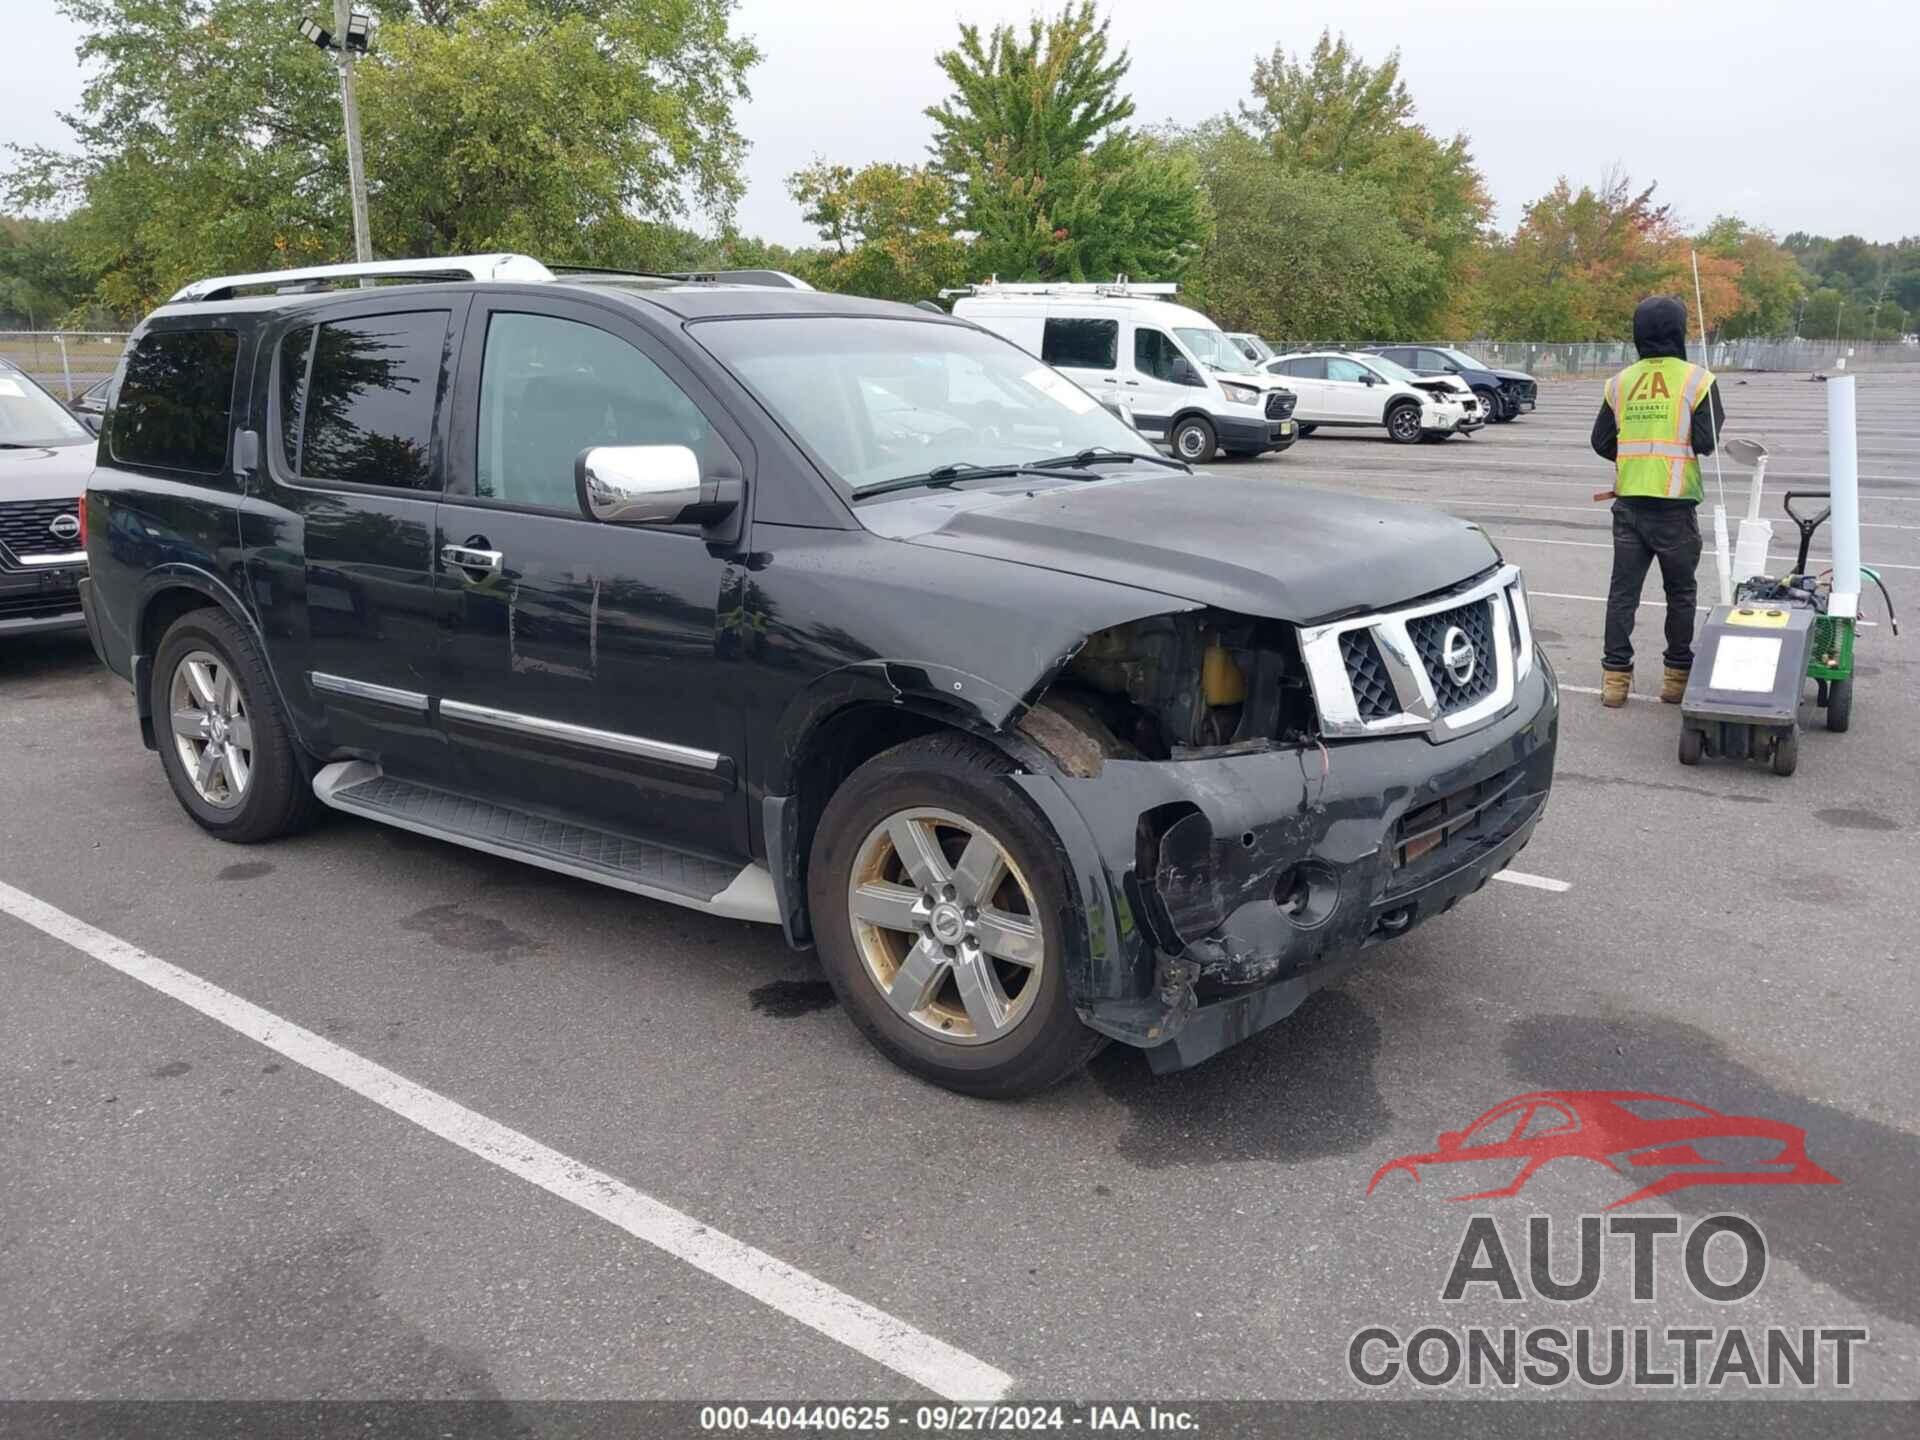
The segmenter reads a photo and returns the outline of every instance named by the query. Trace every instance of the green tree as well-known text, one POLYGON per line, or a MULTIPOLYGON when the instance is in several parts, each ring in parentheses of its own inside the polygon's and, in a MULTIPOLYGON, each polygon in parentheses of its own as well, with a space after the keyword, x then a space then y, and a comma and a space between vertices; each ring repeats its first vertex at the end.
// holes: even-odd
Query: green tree
POLYGON ((1718 321, 1717 334, 1729 338, 1790 335, 1796 309, 1805 292, 1802 271, 1791 255, 1765 230, 1749 226, 1737 216, 1720 216, 1696 239, 1700 254, 1738 263, 1738 308, 1718 321))
POLYGON ((1123 125, 1135 108, 1119 88, 1131 62, 1124 50, 1113 54, 1106 21, 1099 19, 1091 0, 1079 0, 1051 18, 1034 17, 1024 36, 1007 24, 984 35, 978 26, 962 24, 959 44, 937 58, 954 91, 925 112, 935 123, 934 165, 955 186, 960 227, 973 233, 978 269, 1007 278, 1086 280, 1126 273, 1142 279, 1177 276, 1206 239, 1211 225, 1191 162, 1182 154, 1123 125))
MULTIPOLYGON (((601 0, 370 0, 384 20, 375 54, 359 65, 375 251, 391 256, 518 247, 561 260, 646 266, 685 250, 679 220, 695 212, 724 223, 741 189, 742 141, 732 117, 758 50, 729 31, 733 0, 601 0)), ((86 33, 78 53, 93 72, 77 112, 67 116, 76 150, 17 149, 7 188, 16 205, 79 204, 74 237, 82 264, 100 275, 98 296, 121 313, 136 313, 194 274, 341 259, 351 251, 336 73, 328 59, 294 32, 297 9, 280 0, 57 0, 86 33)))
POLYGON ((1405 236, 1435 257, 1422 293, 1404 297, 1410 309, 1403 321, 1411 331, 1457 328, 1466 291, 1486 238, 1493 207, 1464 134, 1441 140, 1415 121, 1415 104, 1400 74, 1398 50, 1377 65, 1368 65, 1343 37, 1324 30, 1309 55, 1301 58, 1277 46, 1270 57, 1256 62, 1252 81, 1255 103, 1242 110, 1243 121, 1266 141, 1276 162, 1287 172, 1324 175, 1371 184, 1382 192, 1405 236))
POLYGON ((968 249, 953 231, 954 192, 943 174, 928 168, 875 163, 858 170, 820 160, 788 177, 788 188, 828 249, 813 265, 810 280, 823 288, 880 298, 910 301, 930 298, 943 287, 960 284, 967 278, 968 249))
POLYGON ((1215 232, 1182 282, 1193 302, 1226 328, 1251 330, 1275 341, 1305 342, 1404 337, 1434 284, 1438 258, 1404 234, 1387 194, 1374 184, 1310 172, 1290 171, 1276 164, 1267 144, 1226 119, 1189 133, 1182 142, 1199 166, 1217 221, 1215 232))
POLYGON ((73 251, 70 221, 0 217, 0 318, 11 325, 31 329, 50 328, 62 323, 73 311, 82 306, 93 282, 78 262, 73 251))

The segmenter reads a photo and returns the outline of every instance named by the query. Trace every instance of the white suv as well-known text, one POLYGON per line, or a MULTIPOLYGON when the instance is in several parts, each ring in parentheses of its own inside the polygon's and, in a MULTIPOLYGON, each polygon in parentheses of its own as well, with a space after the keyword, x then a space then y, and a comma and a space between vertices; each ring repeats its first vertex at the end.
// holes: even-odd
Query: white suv
POLYGON ((1303 437, 1319 427, 1383 427, 1395 442, 1409 444, 1423 440, 1442 440, 1456 433, 1471 433, 1486 422, 1476 399, 1445 379, 1422 379, 1383 357, 1333 351, 1291 354, 1269 362, 1265 369, 1296 392, 1296 416, 1303 437))

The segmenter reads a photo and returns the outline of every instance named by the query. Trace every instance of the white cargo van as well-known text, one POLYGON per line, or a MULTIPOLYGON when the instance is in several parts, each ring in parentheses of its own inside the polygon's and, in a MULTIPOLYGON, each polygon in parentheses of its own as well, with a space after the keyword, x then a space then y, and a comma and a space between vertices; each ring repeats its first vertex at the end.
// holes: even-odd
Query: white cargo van
POLYGON ((1212 460, 1218 448, 1238 457, 1288 449, 1297 438, 1292 391, 1281 381, 1255 367, 1208 316, 1173 302, 1176 284, 1130 284, 1123 279, 1110 284, 987 283, 958 291, 952 313, 1003 336, 1080 384, 1103 403, 1124 405, 1141 433, 1166 443, 1175 455, 1191 464, 1212 460))

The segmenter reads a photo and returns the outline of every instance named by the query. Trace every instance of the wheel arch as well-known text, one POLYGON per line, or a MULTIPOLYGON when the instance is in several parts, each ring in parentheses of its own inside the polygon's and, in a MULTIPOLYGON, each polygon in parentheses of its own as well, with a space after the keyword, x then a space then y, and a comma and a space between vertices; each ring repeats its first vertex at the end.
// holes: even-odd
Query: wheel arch
POLYGON ((938 665, 875 661, 845 668, 823 677, 791 703, 776 732, 775 749, 762 773, 761 835, 787 938, 795 946, 810 944, 812 934, 806 899, 808 862, 819 820, 834 792, 867 760, 905 741, 942 732, 967 735, 998 748, 1023 765, 1047 765, 1046 756, 1010 728, 1026 705, 987 682, 938 665))
POLYGON ((258 620, 233 589, 213 573, 195 566, 175 563, 155 568, 143 578, 136 602, 133 629, 135 645, 131 668, 136 710, 143 742, 149 750, 156 748, 151 701, 151 672, 157 650, 167 630, 183 616, 198 609, 217 609, 243 627, 259 647, 269 677, 284 708, 285 698, 258 620))

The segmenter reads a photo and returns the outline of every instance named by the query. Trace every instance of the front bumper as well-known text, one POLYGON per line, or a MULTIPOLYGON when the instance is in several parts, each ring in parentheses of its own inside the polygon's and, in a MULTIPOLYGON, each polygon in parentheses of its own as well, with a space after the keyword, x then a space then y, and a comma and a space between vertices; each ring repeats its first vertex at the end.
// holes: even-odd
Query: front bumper
POLYGON ((1214 423, 1219 444, 1229 449, 1256 451, 1283 450, 1291 446, 1297 438, 1297 425, 1292 419, 1274 420, 1221 415, 1214 418, 1214 423))
POLYGON ((1526 845, 1546 805, 1557 742, 1558 688, 1542 654, 1506 716, 1482 729, 1440 744, 1418 735, 1334 743, 1322 751, 1285 748, 1163 762, 1108 761, 1097 777, 1026 773, 1015 779, 1051 820, 1076 871, 1084 949, 1068 957, 1069 985, 1081 1020, 1100 1033, 1146 1049, 1156 1070, 1192 1066, 1283 1018, 1316 989, 1340 977, 1381 941, 1396 938, 1477 890, 1526 845), (1440 814, 1442 841, 1414 851, 1431 829, 1440 814))
POLYGON ((85 565, 0 570, 0 637, 83 629, 85 624, 78 586, 87 573, 85 565))

